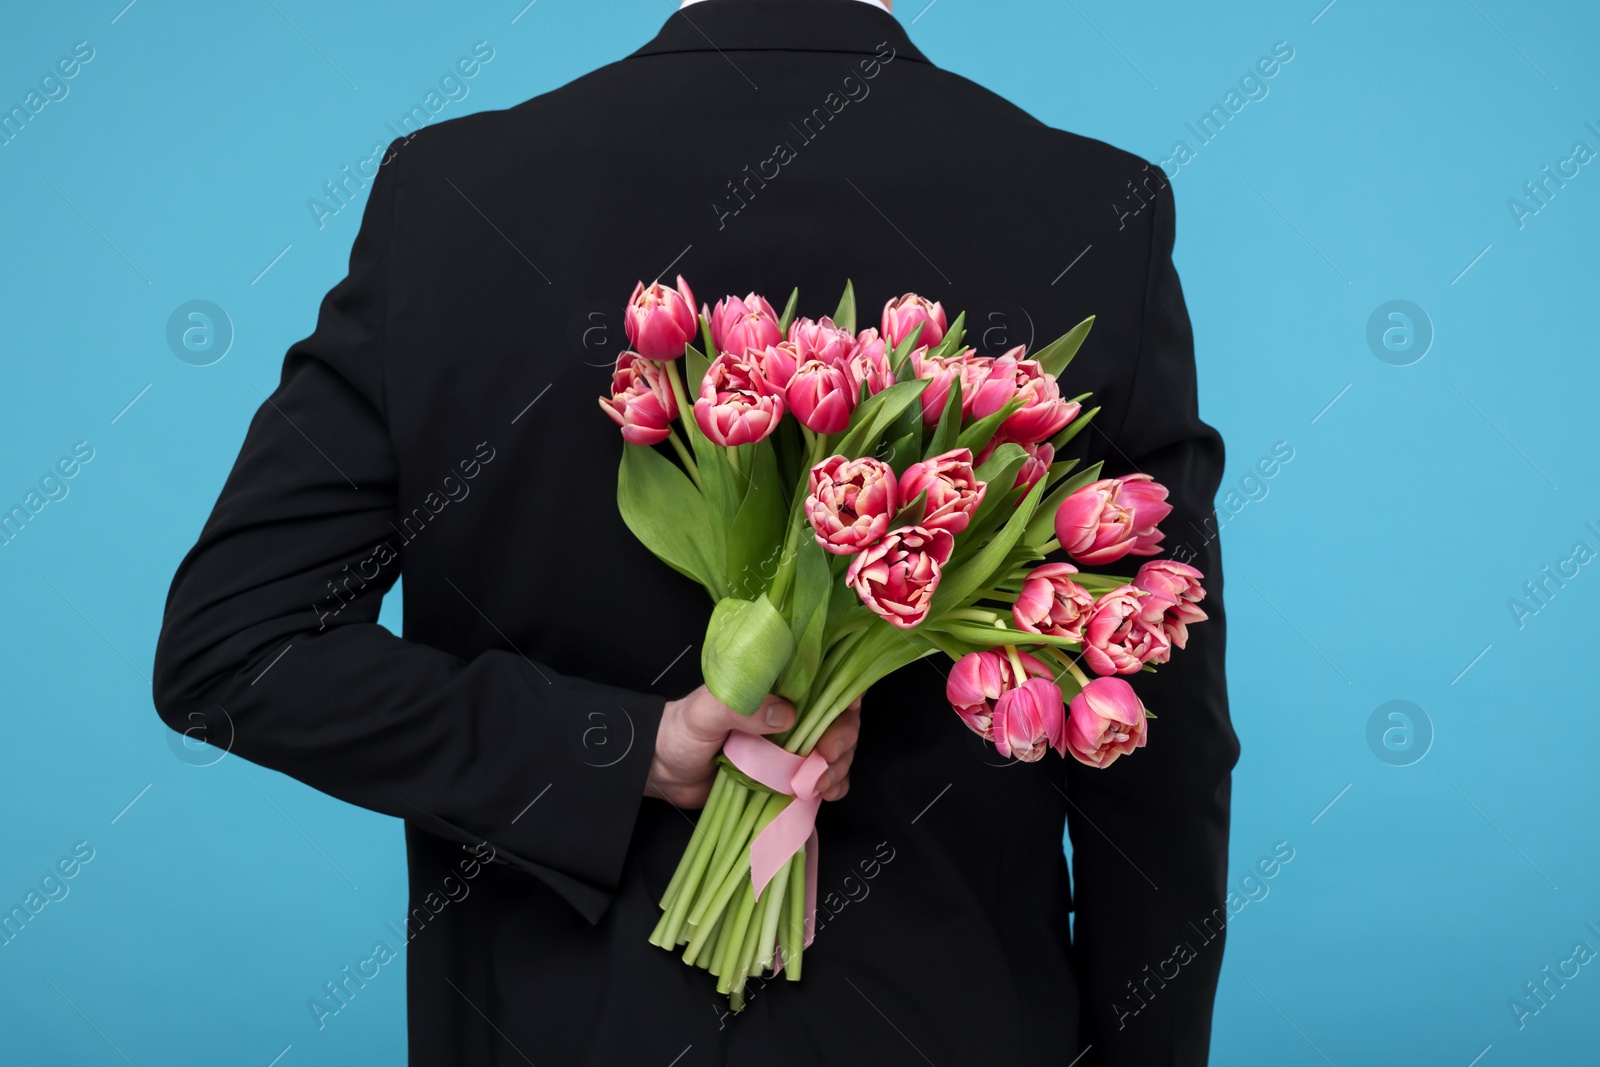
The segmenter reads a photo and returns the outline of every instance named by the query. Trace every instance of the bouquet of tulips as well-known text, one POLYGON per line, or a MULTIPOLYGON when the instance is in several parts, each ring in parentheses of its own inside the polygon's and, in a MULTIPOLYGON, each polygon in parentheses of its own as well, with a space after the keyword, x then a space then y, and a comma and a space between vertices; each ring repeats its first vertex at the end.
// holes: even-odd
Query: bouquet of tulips
POLYGON ((1054 457, 1098 412, 1062 395, 1057 381, 1088 333, 1092 317, 1030 356, 1022 347, 988 358, 962 346, 964 314, 949 322, 941 304, 910 293, 886 303, 878 326, 858 330, 852 285, 829 318, 796 318, 797 291, 780 314, 756 293, 699 308, 681 275, 675 287, 638 284, 624 313, 631 349, 620 354, 604 409, 626 439, 618 481, 619 510, 632 532, 662 561, 704 586, 716 604, 703 642, 702 674, 712 695, 750 715, 771 692, 795 704, 794 727, 771 738, 733 732, 693 836, 663 897, 652 942, 715 974, 734 1011, 743 1008, 745 979, 771 970, 799 980, 815 909, 817 780, 827 765, 812 749, 827 726, 875 682, 923 656, 950 656, 947 695, 957 717, 1008 758, 1036 762, 1050 749, 1099 768, 1145 744, 1149 713, 1123 676, 1150 669, 1186 643, 1188 624, 1203 620, 1201 574, 1183 563, 1152 559, 1131 576, 1082 573, 1069 561, 1041 562, 1058 551, 1091 568, 1158 552, 1168 492, 1145 474, 1106 479, 1054 457))

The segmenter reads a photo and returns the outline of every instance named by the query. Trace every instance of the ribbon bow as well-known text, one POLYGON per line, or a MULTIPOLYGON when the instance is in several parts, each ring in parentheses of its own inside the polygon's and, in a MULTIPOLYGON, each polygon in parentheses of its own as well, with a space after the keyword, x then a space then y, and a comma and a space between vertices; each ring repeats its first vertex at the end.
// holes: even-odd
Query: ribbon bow
POLYGON ((750 846, 752 882, 756 898, 789 858, 805 847, 805 947, 809 947, 814 937, 818 842, 814 822, 822 800, 815 785, 828 768, 828 762, 816 751, 804 757, 789 752, 761 735, 732 732, 722 749, 734 766, 754 780, 779 793, 795 797, 756 837, 750 846))

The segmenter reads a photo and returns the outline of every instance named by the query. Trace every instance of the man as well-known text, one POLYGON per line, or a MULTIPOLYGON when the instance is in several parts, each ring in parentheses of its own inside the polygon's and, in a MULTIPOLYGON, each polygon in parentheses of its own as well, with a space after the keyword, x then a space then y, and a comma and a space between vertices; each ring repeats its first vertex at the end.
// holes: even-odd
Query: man
POLYGON ((1047 127, 980 87, 931 65, 875 0, 705 0, 682 9, 637 53, 517 107, 436 124, 394 145, 371 190, 346 277, 325 297, 314 333, 289 348, 279 386, 257 413, 213 514, 174 582, 157 656, 156 704, 173 728, 234 725, 234 752, 347 801, 405 819, 410 876, 409 1020, 412 1063, 545 1065, 1204 1064, 1221 952, 1230 772, 1238 752, 1225 704, 1220 556, 1207 525, 1224 458, 1219 436, 1199 419, 1190 328, 1173 262, 1173 196, 1158 172, 1127 152, 1047 127), (834 774, 820 815, 819 929, 799 983, 751 980, 746 1011, 731 1016, 708 975, 646 942, 726 731, 772 732, 786 723, 739 719, 695 687, 709 603, 699 589, 652 558, 621 523, 613 496, 621 440, 594 403, 621 348, 620 307, 635 283, 681 272, 705 302, 753 289, 780 299, 798 284, 805 315, 828 313, 847 276, 868 308, 910 289, 968 311, 972 341, 988 353, 1052 339, 1090 313, 1097 325, 1063 382, 1104 407, 1073 448, 1114 475, 1146 470, 1172 491, 1169 542, 1206 575, 1208 621, 1165 669, 1133 679, 1156 718, 1148 747, 1102 771, 1051 758, 1029 765, 1001 760, 956 720, 932 659, 883 680, 826 743, 834 774), (377 626, 380 598, 404 572, 404 640, 377 626), (1071 883, 1061 846, 1065 827, 1075 847, 1071 883))

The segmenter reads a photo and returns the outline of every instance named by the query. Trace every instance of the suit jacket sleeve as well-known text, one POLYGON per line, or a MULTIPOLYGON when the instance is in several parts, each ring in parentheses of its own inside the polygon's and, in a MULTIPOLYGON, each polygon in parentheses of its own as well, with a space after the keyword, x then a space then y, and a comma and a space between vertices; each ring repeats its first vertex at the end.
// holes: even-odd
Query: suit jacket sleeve
POLYGON ((543 880, 594 923, 616 888, 642 796, 664 700, 658 697, 561 675, 509 648, 464 658, 399 638, 376 623, 381 596, 397 578, 397 563, 334 616, 311 607, 328 598, 328 580, 371 556, 397 510, 397 462, 385 418, 384 361, 388 268, 396 207, 405 192, 395 142, 371 189, 346 276, 323 298, 314 334, 289 348, 277 388, 258 409, 211 516, 172 583, 156 655, 153 697, 165 722, 346 801, 406 820, 419 828, 467 844, 488 843, 500 859, 543 880), (573 720, 622 723, 624 715, 634 725, 633 745, 621 761, 599 768, 574 740, 573 720))
MULTIPOLYGON (((1163 524, 1165 554, 1195 566, 1205 575, 1207 621, 1190 627, 1187 649, 1174 651, 1169 664, 1130 679, 1153 714, 1147 747, 1101 771, 1072 762, 1068 774, 1068 823, 1073 847, 1074 940, 1083 994, 1084 1043, 1093 1045, 1100 1062, 1130 1065, 1204 1064, 1207 1057, 1212 1009, 1222 956, 1231 772, 1240 751, 1229 717, 1225 684, 1223 586, 1220 555, 1210 518, 1224 463, 1223 440, 1199 416, 1191 326, 1173 260, 1174 204, 1170 186, 1164 186, 1153 203, 1148 274, 1138 356, 1120 427, 1109 440, 1096 434, 1107 477, 1143 470, 1169 489, 1173 512, 1163 524)), ((1131 573, 1141 557, 1126 557, 1121 573, 1131 573)))

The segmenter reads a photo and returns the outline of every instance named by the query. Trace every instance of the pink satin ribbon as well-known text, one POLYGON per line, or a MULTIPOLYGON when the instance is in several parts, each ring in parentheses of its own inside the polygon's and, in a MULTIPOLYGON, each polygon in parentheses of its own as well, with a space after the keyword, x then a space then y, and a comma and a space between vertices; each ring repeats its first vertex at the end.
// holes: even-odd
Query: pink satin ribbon
MULTIPOLYGON (((789 752, 761 735, 736 732, 730 734, 723 749, 729 760, 746 775, 770 789, 795 798, 757 835, 750 847, 752 881, 756 898, 792 855, 805 848, 805 947, 809 947, 814 937, 818 843, 814 822, 822 801, 815 785, 828 768, 827 761, 816 751, 804 757, 789 752)), ((783 962, 780 951, 776 956, 780 973, 783 962)))

